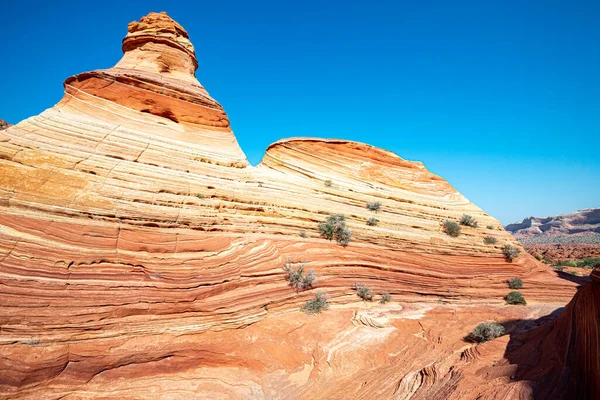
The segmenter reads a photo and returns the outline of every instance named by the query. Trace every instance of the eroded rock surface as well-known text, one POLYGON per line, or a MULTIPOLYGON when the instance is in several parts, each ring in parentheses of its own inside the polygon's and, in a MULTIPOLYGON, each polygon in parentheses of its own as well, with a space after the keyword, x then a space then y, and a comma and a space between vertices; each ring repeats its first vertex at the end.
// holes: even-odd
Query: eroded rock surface
POLYGON ((0 130, 6 129, 7 128, 11 126, 12 126, 12 125, 1 119, 0 120, 0 130))
MULTIPOLYGON (((131 25, 123 43, 124 56, 113 68, 83 73, 66 79, 64 97, 56 106, 0 132, 0 393, 9 398, 214 398, 452 398, 466 375, 451 372, 463 359, 478 358, 479 350, 461 339, 482 320, 517 320, 552 311, 570 301, 579 283, 564 279, 526 254, 508 263, 500 250, 505 243, 520 245, 493 219, 420 163, 407 161, 388 151, 354 142, 308 138, 284 139, 270 146, 259 166, 250 166, 236 140, 224 110, 196 79, 197 58, 186 31, 164 13, 152 13, 131 25), (318 236, 317 224, 333 213, 345 214, 354 239, 346 248, 318 236), (298 293, 288 286, 282 266, 289 258, 293 263, 303 261, 319 275, 313 289, 298 293), (314 318, 301 313, 298 308, 317 291, 326 291, 332 299, 332 309, 314 318), (526 282, 522 291, 532 307, 504 306, 508 278, 516 276, 526 282), (376 294, 391 293, 394 304, 361 303, 352 288, 356 282, 366 283, 376 294), (456 239, 445 234, 441 226, 446 219, 458 220, 465 212, 479 221, 480 228, 465 227, 456 239), (380 212, 367 210, 366 203, 381 201, 380 212), (484 245, 486 235, 496 237, 497 245, 484 245), (373 216, 380 221, 374 227, 365 223, 373 216)), ((473 386, 462 398, 476 398, 481 391, 473 386)), ((490 345, 499 351, 508 341, 507 336, 490 345)))

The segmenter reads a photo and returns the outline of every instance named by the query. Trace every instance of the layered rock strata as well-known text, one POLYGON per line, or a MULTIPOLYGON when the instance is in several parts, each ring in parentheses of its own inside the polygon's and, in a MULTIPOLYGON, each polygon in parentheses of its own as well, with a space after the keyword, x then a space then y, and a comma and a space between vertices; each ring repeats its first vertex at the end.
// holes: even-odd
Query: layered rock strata
POLYGON ((152 13, 131 25, 123 43, 124 56, 114 68, 83 73, 66 79, 64 98, 55 106, 0 133, 0 344, 0 392, 11 398, 122 398, 196 398, 200 393, 211 398, 323 398, 342 389, 361 398, 376 387, 375 398, 411 398, 417 384, 401 376, 425 369, 435 360, 455 358, 467 329, 483 318, 520 318, 567 303, 579 283, 562 279, 527 254, 508 263, 501 252, 504 244, 520 245, 493 219, 420 163, 407 161, 388 151, 349 141, 302 138, 282 140, 270 146, 258 167, 250 166, 236 140, 224 110, 195 78, 197 60, 186 31, 164 13, 152 13), (316 226, 332 213, 345 214, 354 239, 346 248, 320 237, 316 226), (357 281, 367 284, 377 293, 389 292, 397 304, 360 317, 361 304, 352 288, 357 281), (298 293, 288 286, 282 266, 288 259, 314 269, 319 277, 313 289, 298 293), (329 292, 334 308, 325 316, 310 318, 297 310, 316 290, 329 292), (534 309, 503 306, 507 278, 519 275, 525 283, 523 292, 534 309), (457 220, 466 213, 478 220, 480 228, 465 227, 457 239, 444 234, 443 221, 457 220), (380 212, 367 210, 366 202, 381 202, 380 212), (486 235, 498 239, 497 245, 485 245, 486 235), (379 221, 375 227, 366 224, 373 216, 379 221), (350 355, 359 350, 358 365, 350 355), (404 363, 420 353, 413 363, 404 363))
POLYGON ((542 218, 536 217, 529 217, 518 223, 507 225, 506 229, 518 239, 529 253, 540 258, 544 258, 554 261, 570 260, 600 256, 600 209, 585 209, 575 212, 542 218))

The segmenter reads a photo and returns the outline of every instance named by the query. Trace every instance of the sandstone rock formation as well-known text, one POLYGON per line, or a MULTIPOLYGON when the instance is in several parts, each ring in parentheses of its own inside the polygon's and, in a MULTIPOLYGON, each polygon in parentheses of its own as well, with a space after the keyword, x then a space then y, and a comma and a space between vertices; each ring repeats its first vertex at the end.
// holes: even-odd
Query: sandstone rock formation
POLYGON ((534 217, 525 218, 522 222, 507 225, 506 229, 514 235, 523 245, 528 252, 536 256, 554 261, 600 256, 600 208, 586 209, 566 214, 542 218, 534 217))
POLYGON ((1 119, 0 120, 0 130, 6 129, 7 128, 11 126, 12 126, 12 125, 1 119))
POLYGON ((251 167, 236 140, 224 110, 195 78, 196 54, 185 30, 165 14, 152 13, 131 25, 123 43, 124 56, 113 68, 83 73, 66 79, 64 97, 56 106, 0 132, 0 397, 39 399, 72 398, 312 398, 397 399, 494 397, 494 387, 508 383, 468 369, 475 363, 502 359, 508 336, 475 348, 462 338, 482 320, 514 321, 540 318, 570 301, 580 282, 564 279, 525 253, 510 263, 503 258, 503 244, 519 245, 501 225, 420 163, 407 161, 388 151, 356 142, 308 138, 285 139, 270 145, 260 165, 251 167), (346 248, 320 237, 316 226, 332 213, 345 214, 354 239, 346 248), (297 292, 288 286, 282 266, 289 259, 314 269, 319 277, 312 290, 297 292), (317 291, 328 292, 332 308, 318 316, 306 316, 298 308, 317 291), (507 278, 521 276, 529 307, 506 306, 507 278), (384 305, 361 302, 352 288, 357 281, 369 285, 377 295, 390 292, 394 302, 384 305), (465 227, 457 239, 443 233, 443 221, 456 220, 466 213, 478 219, 481 228, 465 227), (379 213, 366 209, 367 201, 382 203, 379 213), (465 378, 487 381, 480 390, 465 378), (496 246, 483 243, 486 235, 498 239, 496 246), (373 216, 380 220, 375 227, 365 223, 373 216), (481 358, 480 347, 495 349, 481 358))

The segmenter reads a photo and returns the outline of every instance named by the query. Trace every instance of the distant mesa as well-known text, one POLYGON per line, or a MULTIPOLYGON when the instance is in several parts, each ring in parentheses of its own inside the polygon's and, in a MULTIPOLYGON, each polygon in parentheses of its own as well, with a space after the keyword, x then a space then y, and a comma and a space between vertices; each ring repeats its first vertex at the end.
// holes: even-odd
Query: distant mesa
POLYGON ((527 251, 536 256, 554 261, 600 256, 600 208, 591 208, 569 213, 546 217, 529 217, 520 222, 507 225, 506 230, 512 233, 523 245, 527 251))

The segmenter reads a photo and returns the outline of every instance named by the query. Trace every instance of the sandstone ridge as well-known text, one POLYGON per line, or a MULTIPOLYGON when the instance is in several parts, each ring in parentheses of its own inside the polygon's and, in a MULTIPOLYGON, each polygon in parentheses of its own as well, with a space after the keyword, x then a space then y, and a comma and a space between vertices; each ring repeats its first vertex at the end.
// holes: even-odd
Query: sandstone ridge
MULTIPOLYGON (((130 25, 123 43, 123 57, 113 68, 82 73, 66 79, 64 97, 56 106, 0 132, 0 350, 0 392, 11 398, 197 398, 199 393, 214 398, 331 398, 342 391, 347 398, 410 398, 442 386, 449 394, 463 375, 447 375, 451 365, 473 354, 463 339, 465 333, 483 319, 528 319, 568 303, 580 283, 562 279, 526 253, 509 263, 502 254, 503 244, 520 245, 500 224, 420 163, 407 161, 388 151, 349 141, 306 138, 285 139, 270 145, 258 167, 250 166, 232 131, 226 113, 196 79, 197 58, 186 31, 164 13, 153 13, 130 25), (345 214, 354 239, 346 248, 320 237, 316 226, 332 213, 345 214), (282 266, 288 259, 314 269, 319 277, 313 289, 297 292, 288 286, 282 266), (328 292, 333 309, 313 318, 299 312, 299 306, 317 291, 328 292), (390 292, 395 303, 378 308, 360 301, 352 287, 358 281, 369 285, 377 295, 390 292), (507 278, 521 276, 530 307, 506 307, 507 278), (442 225, 445 220, 458 220, 465 213, 479 220, 479 228, 465 227, 456 239, 444 233, 442 225), (367 210, 366 202, 381 202, 379 212, 367 210), (483 242, 486 235, 498 239, 494 246, 483 242), (379 220, 375 227, 366 223, 371 217, 379 220)), ((479 392, 472 390, 466 398, 476 398, 479 392)))

